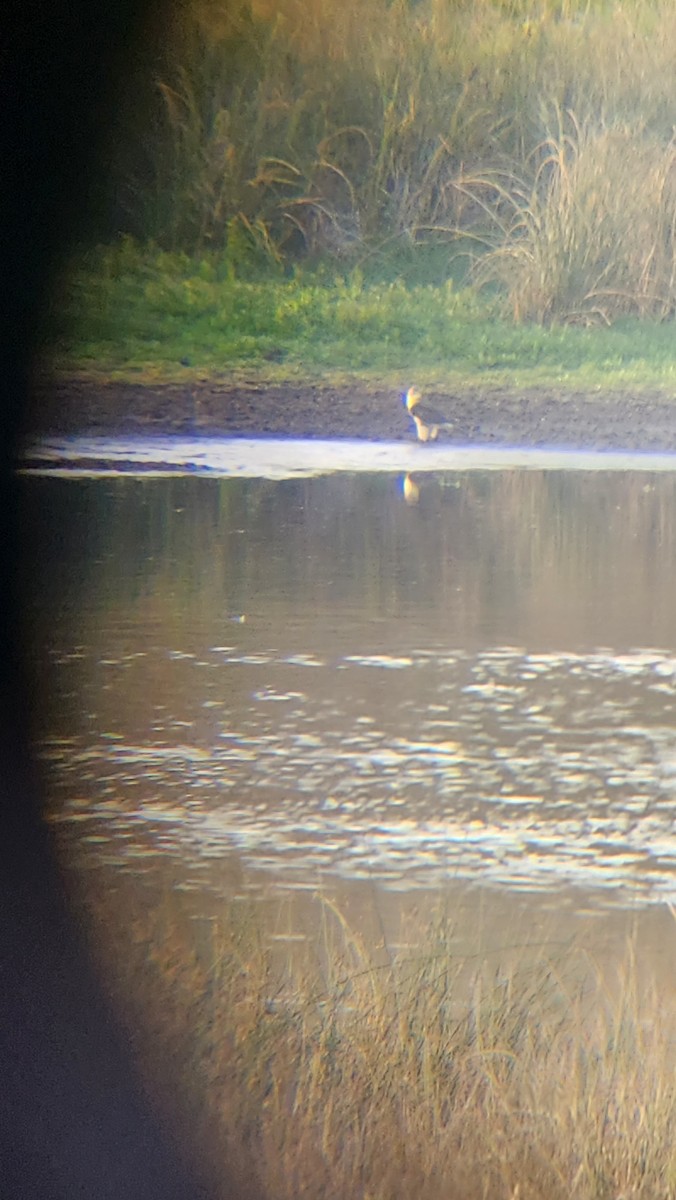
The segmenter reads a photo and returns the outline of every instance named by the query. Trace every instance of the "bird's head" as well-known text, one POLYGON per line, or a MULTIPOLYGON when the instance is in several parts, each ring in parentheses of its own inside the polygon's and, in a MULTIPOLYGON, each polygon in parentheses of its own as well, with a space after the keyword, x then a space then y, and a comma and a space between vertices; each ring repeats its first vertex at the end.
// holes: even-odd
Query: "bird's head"
POLYGON ((403 402, 408 411, 411 412, 421 399, 421 394, 418 388, 411 386, 403 396, 403 402))

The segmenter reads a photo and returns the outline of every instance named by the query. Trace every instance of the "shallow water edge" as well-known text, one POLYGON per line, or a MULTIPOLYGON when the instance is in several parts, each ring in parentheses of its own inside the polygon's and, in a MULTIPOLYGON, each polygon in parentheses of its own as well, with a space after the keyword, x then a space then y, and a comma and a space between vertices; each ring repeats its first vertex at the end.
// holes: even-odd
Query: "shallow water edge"
POLYGON ((73 437, 40 439, 26 446, 19 469, 33 473, 64 473, 87 477, 124 474, 204 474, 214 476, 277 479, 318 476, 338 471, 426 473, 434 471, 540 470, 573 471, 627 471, 676 472, 676 453, 565 449, 557 447, 489 447, 481 445, 428 444, 282 438, 190 438, 157 436, 153 437, 73 437))

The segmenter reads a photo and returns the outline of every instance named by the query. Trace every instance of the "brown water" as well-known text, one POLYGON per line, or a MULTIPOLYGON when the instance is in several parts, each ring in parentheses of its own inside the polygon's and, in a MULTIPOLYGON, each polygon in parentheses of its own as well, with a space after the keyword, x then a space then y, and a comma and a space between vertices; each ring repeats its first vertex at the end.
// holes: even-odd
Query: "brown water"
POLYGON ((631 917, 659 947, 668 906, 676 899, 676 474, 495 470, 423 475, 406 504, 400 475, 381 473, 272 481, 261 478, 25 478, 26 532, 31 546, 31 654, 41 701, 37 737, 59 834, 97 877, 121 874, 145 888, 185 893, 194 912, 208 912, 223 894, 286 897, 280 937, 303 925, 304 897, 323 889, 363 916, 369 906, 390 922, 446 896, 463 922, 494 931, 551 917, 566 934, 576 922, 608 934, 631 917))

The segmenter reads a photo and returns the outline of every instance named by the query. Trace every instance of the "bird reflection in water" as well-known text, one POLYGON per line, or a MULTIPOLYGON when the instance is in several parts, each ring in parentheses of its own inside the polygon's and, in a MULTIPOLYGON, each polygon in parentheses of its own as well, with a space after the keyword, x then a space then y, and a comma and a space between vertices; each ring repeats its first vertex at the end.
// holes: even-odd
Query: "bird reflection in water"
POLYGON ((418 504, 420 497, 420 488, 419 484, 411 474, 407 473, 403 478, 401 483, 403 496, 405 501, 408 505, 414 505, 418 504))
POLYGON ((401 476, 399 486, 404 500, 408 506, 415 506, 421 503, 428 512, 436 511, 440 515, 443 509, 449 502, 453 503, 453 498, 458 496, 462 486, 461 479, 442 471, 419 471, 417 472, 408 472, 401 476))

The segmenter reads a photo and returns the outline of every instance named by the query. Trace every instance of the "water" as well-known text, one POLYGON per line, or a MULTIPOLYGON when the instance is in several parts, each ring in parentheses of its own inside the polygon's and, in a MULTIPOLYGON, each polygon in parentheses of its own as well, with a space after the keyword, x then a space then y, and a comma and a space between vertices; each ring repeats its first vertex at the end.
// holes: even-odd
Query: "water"
POLYGON ((676 901, 676 717, 676 475, 670 472, 542 469, 518 467, 417 472, 367 471, 301 478, 27 476, 24 481, 26 531, 31 543, 29 625, 40 702, 36 738, 48 774, 51 812, 60 836, 94 872, 122 872, 146 886, 183 891, 199 911, 224 894, 254 892, 297 897, 335 888, 353 902, 367 893, 388 909, 447 894, 463 912, 492 903, 495 912, 565 912, 567 916, 657 912, 676 901))

